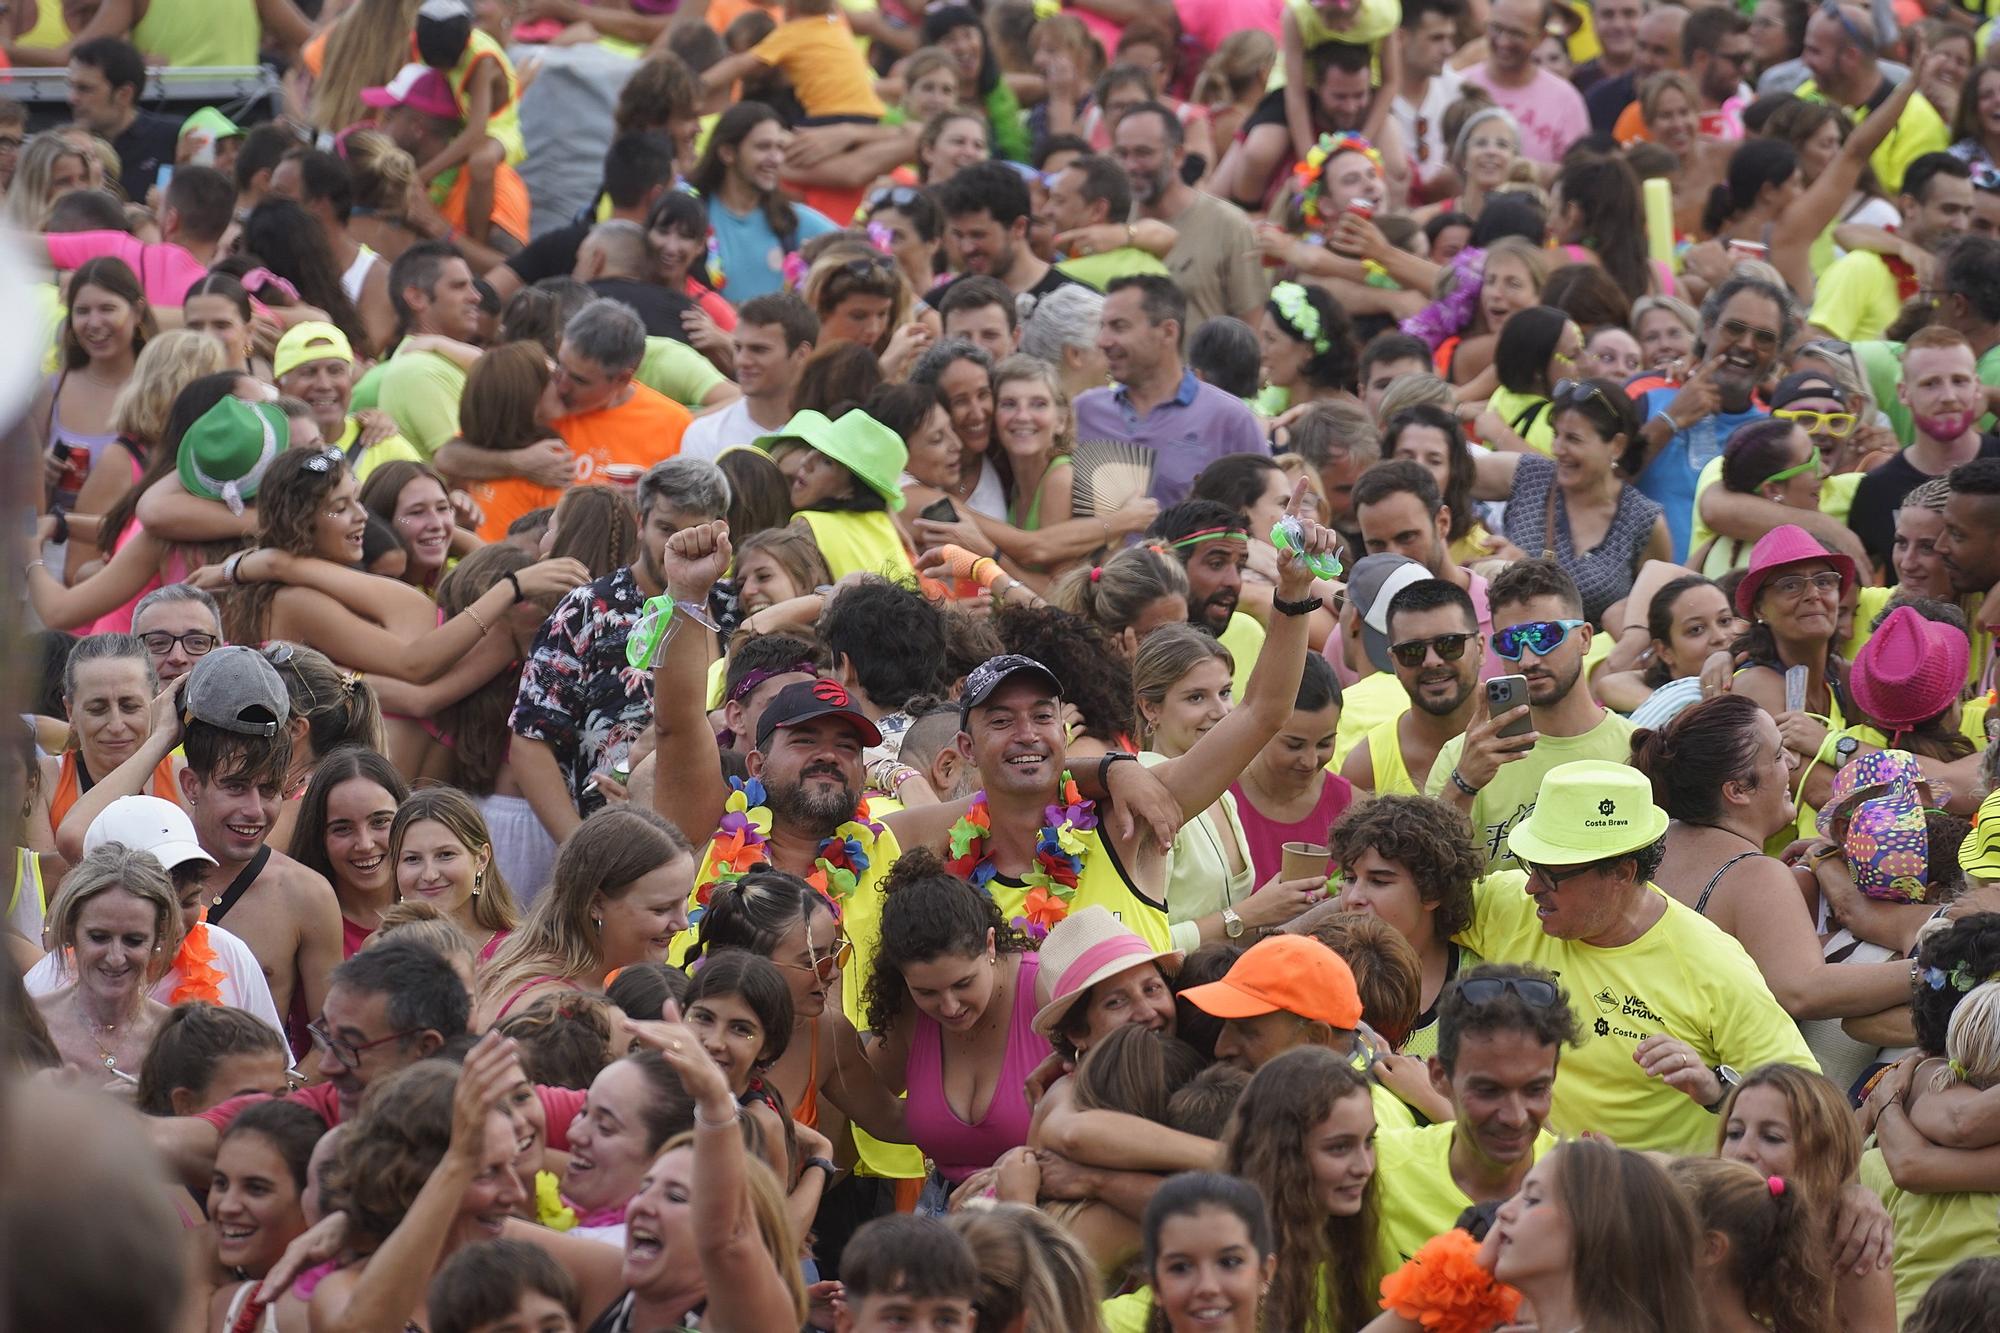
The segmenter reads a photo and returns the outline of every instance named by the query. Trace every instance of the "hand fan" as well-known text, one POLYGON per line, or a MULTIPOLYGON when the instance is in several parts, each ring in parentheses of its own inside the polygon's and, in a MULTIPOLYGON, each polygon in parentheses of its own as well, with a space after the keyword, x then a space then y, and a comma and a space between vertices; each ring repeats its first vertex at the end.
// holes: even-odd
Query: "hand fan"
POLYGON ((1072 516, 1105 518, 1150 492, 1158 461, 1157 450, 1130 441, 1104 439, 1078 441, 1072 449, 1072 516))

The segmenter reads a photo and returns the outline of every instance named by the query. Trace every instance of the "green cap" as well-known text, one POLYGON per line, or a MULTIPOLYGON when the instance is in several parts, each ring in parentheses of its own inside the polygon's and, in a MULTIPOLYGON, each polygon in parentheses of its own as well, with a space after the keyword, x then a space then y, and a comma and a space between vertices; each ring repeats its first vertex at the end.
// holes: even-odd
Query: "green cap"
POLYGON ((1619 856, 1651 845, 1666 833, 1670 817, 1654 803, 1651 781, 1636 768, 1608 761, 1586 760, 1559 765, 1544 775, 1533 810, 1508 836, 1509 851, 1522 862, 1558 867, 1577 865, 1619 856))
POLYGON ((243 512, 246 502, 255 497, 267 467, 289 444, 289 427, 283 412, 272 403, 249 403, 232 395, 226 396, 194 422, 182 437, 176 463, 183 486, 192 494, 224 502, 236 515, 243 512))
POLYGON ((204 106, 191 113, 182 123, 177 138, 197 130, 208 130, 215 141, 233 137, 242 137, 245 132, 217 107, 204 106))
POLYGON ((752 443, 767 452, 783 441, 797 440, 847 468, 860 481, 883 497, 891 511, 901 511, 906 503, 898 481, 907 464, 907 450, 899 435, 857 408, 832 421, 816 410, 799 411, 781 431, 757 437, 752 443))

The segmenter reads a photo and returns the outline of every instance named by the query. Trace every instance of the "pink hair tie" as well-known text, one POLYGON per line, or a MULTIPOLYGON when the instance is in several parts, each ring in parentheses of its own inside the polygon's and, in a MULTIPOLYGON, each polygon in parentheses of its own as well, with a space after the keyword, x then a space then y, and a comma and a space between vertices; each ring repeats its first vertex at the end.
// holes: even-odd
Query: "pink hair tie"
POLYGON ((1090 582, 1095 583, 1100 582, 1103 570, 1101 566, 1093 566, 1090 571, 1089 576, 1090 582))
POLYGON ((299 298, 299 293, 291 282, 263 267, 258 267, 250 270, 243 275, 241 282, 247 293, 260 293, 268 286, 284 293, 295 303, 299 298))
POLYGON ((1773 1175, 1768 1178, 1766 1183, 1773 1197, 1778 1197, 1784 1195, 1786 1188, 1786 1183, 1781 1176, 1773 1175))

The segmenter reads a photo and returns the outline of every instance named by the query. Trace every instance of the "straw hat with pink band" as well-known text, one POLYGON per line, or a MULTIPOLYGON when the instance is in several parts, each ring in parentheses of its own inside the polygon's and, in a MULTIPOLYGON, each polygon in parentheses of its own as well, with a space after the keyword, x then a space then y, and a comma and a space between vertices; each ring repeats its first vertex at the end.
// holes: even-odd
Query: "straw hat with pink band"
POLYGON ((1842 595, 1856 582, 1855 564, 1847 555, 1826 550, 1817 539, 1796 525, 1786 524, 1774 528, 1758 540, 1753 548, 1748 568, 1735 591, 1735 608, 1741 616, 1754 619, 1757 596, 1766 581, 1782 573, 1786 566, 1808 562, 1826 562, 1840 574, 1842 595))
POLYGON ((1051 1039, 1059 1032, 1072 1009, 1085 1000, 1092 987, 1123 972, 1148 963, 1156 964, 1169 978, 1177 973, 1185 956, 1180 950, 1156 950, 1103 906, 1090 906, 1072 912, 1049 931, 1039 950, 1040 965, 1037 980, 1039 1008, 1032 1021, 1034 1031, 1051 1039))
POLYGON ((1966 685, 1971 649, 1966 635, 1953 625, 1928 620, 1910 606, 1893 609, 1855 656, 1849 685, 1851 696, 1866 717, 1890 735, 1891 745, 1902 735, 1946 713, 1959 698, 1966 685))

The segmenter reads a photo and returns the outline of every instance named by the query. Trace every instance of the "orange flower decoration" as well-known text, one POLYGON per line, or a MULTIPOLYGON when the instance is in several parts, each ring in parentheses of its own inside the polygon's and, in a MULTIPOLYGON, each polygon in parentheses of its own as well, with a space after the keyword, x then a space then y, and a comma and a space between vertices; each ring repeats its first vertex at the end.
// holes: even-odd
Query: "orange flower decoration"
POLYGON ((1431 1239, 1400 1269, 1381 1280, 1381 1307, 1437 1333, 1480 1333, 1512 1320, 1521 1301, 1520 1293, 1498 1281, 1477 1262, 1478 1245, 1467 1232, 1455 1228, 1431 1239))
POLYGON ((1023 905, 1023 915, 1026 920, 1046 931, 1069 915, 1069 903, 1045 887, 1035 887, 1026 895, 1023 905))
POLYGON ((171 994, 171 1002, 176 1005, 194 1000, 219 1005, 223 1002, 219 984, 226 979, 225 974, 215 967, 216 953, 210 940, 205 909, 202 918, 184 938, 175 958, 175 965, 181 971, 182 979, 171 994))
POLYGON ((738 829, 716 836, 711 844, 713 864, 717 871, 726 870, 742 874, 763 863, 765 856, 761 841, 751 842, 748 829, 738 829))

